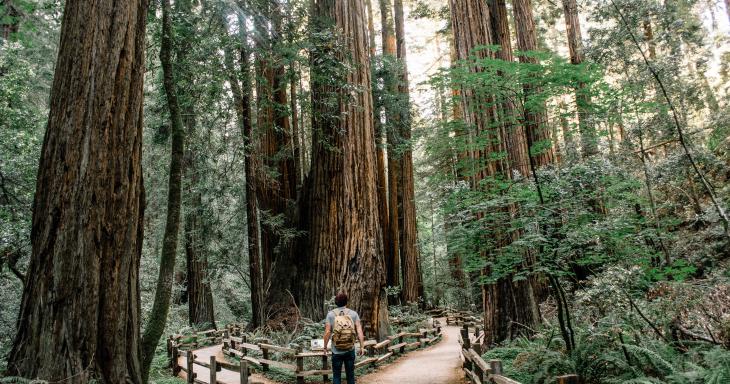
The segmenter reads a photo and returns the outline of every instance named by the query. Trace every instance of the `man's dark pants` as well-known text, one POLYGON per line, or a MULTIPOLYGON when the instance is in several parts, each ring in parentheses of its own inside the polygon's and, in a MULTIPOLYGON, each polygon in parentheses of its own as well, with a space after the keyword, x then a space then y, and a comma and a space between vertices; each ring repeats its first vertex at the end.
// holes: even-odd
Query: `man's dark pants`
POLYGON ((355 351, 353 350, 348 352, 340 354, 332 354, 333 380, 333 384, 341 384, 341 376, 343 363, 344 363, 347 379, 347 384, 355 384, 355 376, 354 372, 355 358, 355 351))

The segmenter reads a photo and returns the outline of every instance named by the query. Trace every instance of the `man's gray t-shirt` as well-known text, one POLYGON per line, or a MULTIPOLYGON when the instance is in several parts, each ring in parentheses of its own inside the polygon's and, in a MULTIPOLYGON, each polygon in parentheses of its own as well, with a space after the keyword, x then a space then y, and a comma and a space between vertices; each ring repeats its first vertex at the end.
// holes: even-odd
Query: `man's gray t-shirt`
MULTIPOLYGON (((350 316, 353 322, 353 325, 356 325, 358 321, 360 321, 359 315, 353 310, 349 309, 345 307, 339 307, 327 313, 326 321, 330 324, 330 328, 333 336, 334 330, 335 317, 340 314, 343 310, 345 314, 350 316)), ((341 354, 346 353, 351 351, 341 351, 336 348, 334 344, 335 343, 331 341, 332 337, 331 335, 330 340, 331 350, 333 354, 341 354)))

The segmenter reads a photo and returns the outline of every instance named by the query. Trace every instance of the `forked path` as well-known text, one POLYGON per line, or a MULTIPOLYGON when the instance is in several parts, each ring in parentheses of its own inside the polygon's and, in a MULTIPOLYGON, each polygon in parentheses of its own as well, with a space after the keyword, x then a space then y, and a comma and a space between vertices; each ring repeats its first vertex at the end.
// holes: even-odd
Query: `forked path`
MULTIPOLYGON (((357 384, 464 384, 464 374, 461 368, 462 364, 460 359, 459 328, 455 326, 442 326, 442 339, 437 343, 427 348, 410 352, 392 363, 379 369, 373 373, 357 378, 357 384)), ((221 350, 221 345, 195 350, 196 361, 208 362, 211 356, 216 356, 217 361, 227 361, 221 350)), ((217 374, 218 383, 235 384, 240 383, 240 376, 237 372, 224 369, 217 374)), ((199 382, 209 383, 209 369, 196 364, 194 370, 198 377, 199 382)), ((276 384, 259 374, 251 375, 251 383, 276 384)), ((178 362, 179 366, 185 366, 185 357, 179 357, 178 362)), ((184 370, 179 376, 185 378, 184 370)), ((442 318, 441 323, 445 323, 442 318)))
MULTIPOLYGON (((459 328, 455 326, 443 326, 442 331, 442 341, 428 348, 411 352, 395 362, 371 374, 358 378, 357 384, 464 384, 464 374, 461 368, 462 364, 460 357, 461 346, 458 341, 459 328)), ((442 319, 442 324, 446 323, 442 319)))

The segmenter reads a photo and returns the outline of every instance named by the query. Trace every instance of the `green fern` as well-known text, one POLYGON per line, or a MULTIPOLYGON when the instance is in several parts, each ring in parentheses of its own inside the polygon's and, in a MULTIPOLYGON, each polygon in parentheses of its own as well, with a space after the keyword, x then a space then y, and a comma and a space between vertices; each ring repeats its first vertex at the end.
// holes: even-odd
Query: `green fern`
POLYGON ((664 376, 674 374, 677 372, 672 363, 664 359, 660 354, 653 350, 640 346, 629 344, 622 344, 622 345, 632 357, 649 365, 655 369, 660 375, 664 376))
POLYGON ((650 377, 639 377, 641 378, 636 378, 622 381, 622 384, 665 384, 665 382, 656 378, 650 377))

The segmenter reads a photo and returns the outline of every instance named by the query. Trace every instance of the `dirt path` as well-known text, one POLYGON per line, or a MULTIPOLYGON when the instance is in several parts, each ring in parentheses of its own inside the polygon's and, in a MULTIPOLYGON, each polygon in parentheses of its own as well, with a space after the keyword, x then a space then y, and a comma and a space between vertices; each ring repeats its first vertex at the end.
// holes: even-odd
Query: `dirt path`
MULTIPOLYGON (((464 378, 460 357, 460 346, 458 342, 459 328, 454 326, 444 326, 442 330, 442 339, 436 344, 425 349, 409 352, 391 364, 380 369, 373 373, 357 378, 357 384, 464 384, 464 378)), ((222 353, 222 344, 195 350, 196 361, 209 362, 210 356, 216 356, 216 361, 229 361, 222 353)), ((224 369, 217 373, 217 382, 227 384, 240 384, 239 372, 224 369)), ((193 371, 197 374, 197 379, 209 383, 209 369, 196 364, 193 371)), ((277 384, 259 374, 255 374, 250 376, 250 383, 269 384, 277 384)), ((185 367, 186 362, 184 357, 179 357, 178 364, 185 367)), ((181 372, 180 377, 185 379, 185 372, 181 372)), ((441 323, 446 324, 442 319, 441 323)))
POLYGON ((454 326, 444 326, 442 330, 442 340, 434 346, 421 350, 410 352, 396 362, 381 369, 374 373, 358 378, 357 384, 459 384, 464 383, 464 376, 461 368, 460 347, 458 342, 459 328, 454 326))

